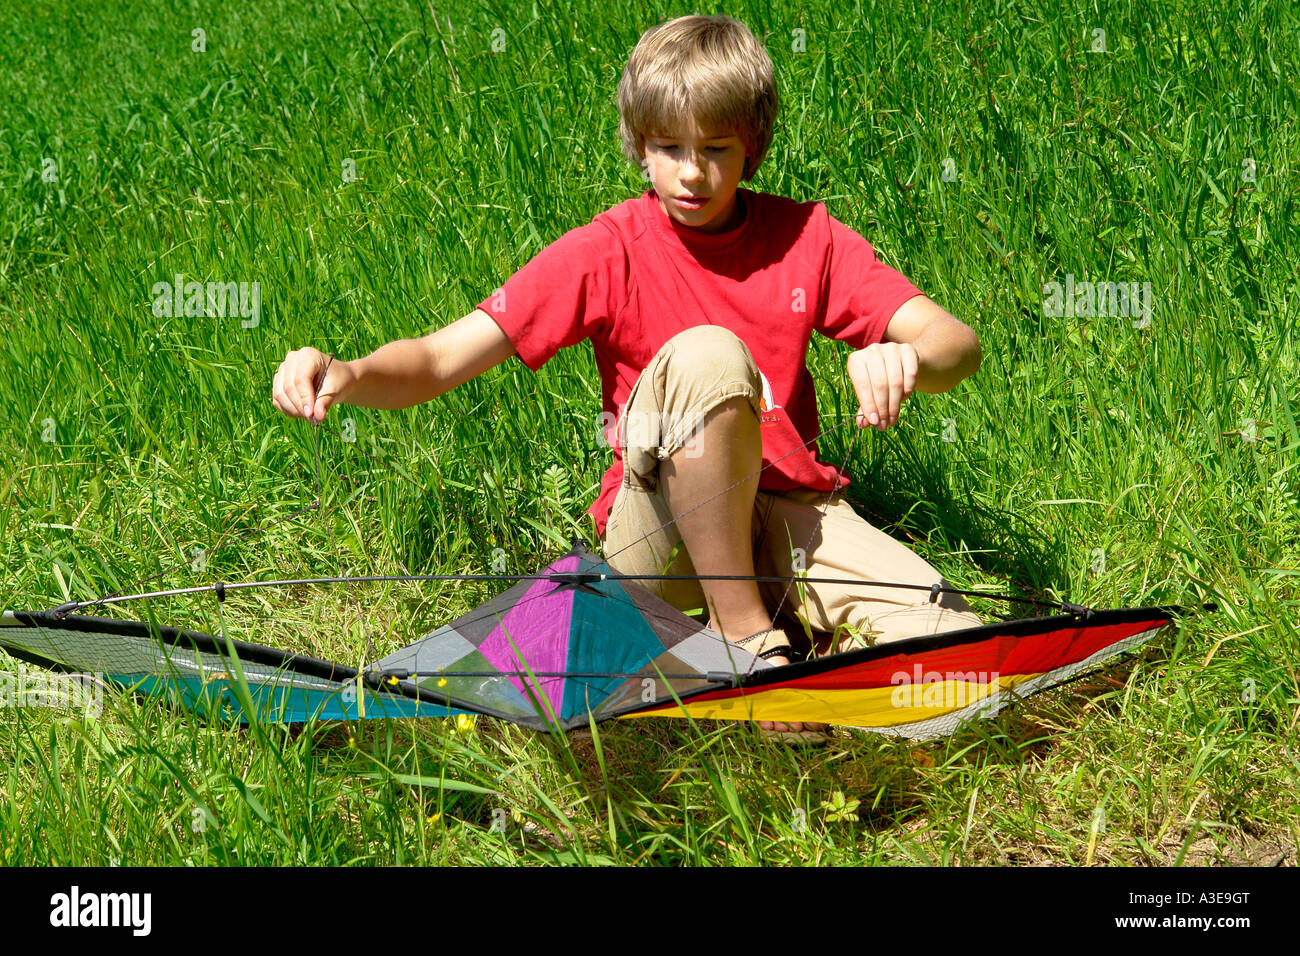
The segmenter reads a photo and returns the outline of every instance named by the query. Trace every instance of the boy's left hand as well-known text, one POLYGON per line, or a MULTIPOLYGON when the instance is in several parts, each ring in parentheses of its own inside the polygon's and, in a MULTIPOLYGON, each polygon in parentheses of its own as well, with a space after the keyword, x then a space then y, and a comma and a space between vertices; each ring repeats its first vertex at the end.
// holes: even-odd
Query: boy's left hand
POLYGON ((882 431, 896 423, 902 402, 915 390, 919 357, 911 343, 881 342, 851 353, 846 367, 860 406, 857 413, 857 424, 860 428, 872 425, 882 431))

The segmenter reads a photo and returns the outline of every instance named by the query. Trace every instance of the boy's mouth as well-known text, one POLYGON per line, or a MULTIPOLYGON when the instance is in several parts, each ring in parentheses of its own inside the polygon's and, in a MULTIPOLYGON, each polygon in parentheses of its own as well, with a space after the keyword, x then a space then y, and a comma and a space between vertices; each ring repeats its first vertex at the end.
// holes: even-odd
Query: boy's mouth
POLYGON ((675 198, 678 204, 690 209, 698 209, 708 202, 709 197, 695 197, 683 196, 675 198))

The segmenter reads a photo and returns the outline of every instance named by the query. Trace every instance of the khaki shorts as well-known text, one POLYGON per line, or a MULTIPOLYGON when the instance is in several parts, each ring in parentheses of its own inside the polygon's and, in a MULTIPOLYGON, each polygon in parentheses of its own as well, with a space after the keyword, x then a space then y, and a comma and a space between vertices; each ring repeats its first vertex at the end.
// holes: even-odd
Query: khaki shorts
MULTIPOLYGON (((790 577, 800 548, 805 575, 923 585, 927 591, 857 584, 799 584, 759 582, 759 591, 770 613, 779 607, 778 619, 791 623, 803 619, 813 631, 832 635, 847 624, 872 644, 984 624, 961 596, 944 593, 932 604, 927 590, 935 583, 951 587, 934 568, 904 545, 864 520, 841 494, 801 489, 783 493, 760 491, 755 496, 751 534, 756 575, 790 577)), ((713 325, 689 329, 668 341, 642 373, 630 395, 620 423, 620 442, 624 447, 624 479, 611 511, 602 545, 612 567, 623 574, 696 574, 658 486, 658 463, 681 449, 692 454, 694 429, 714 407, 743 395, 758 416, 762 384, 759 372, 746 346, 731 331, 713 325)), ((682 611, 707 606, 699 581, 641 581, 643 585, 682 611)))

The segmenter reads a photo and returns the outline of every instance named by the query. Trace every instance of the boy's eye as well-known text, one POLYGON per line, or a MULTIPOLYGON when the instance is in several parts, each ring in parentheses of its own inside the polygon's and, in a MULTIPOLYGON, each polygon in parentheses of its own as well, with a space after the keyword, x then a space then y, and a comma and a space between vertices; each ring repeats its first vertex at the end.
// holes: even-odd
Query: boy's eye
MULTIPOLYGON (((678 144, 661 144, 659 148, 666 150, 674 150, 678 148, 678 144)), ((713 152, 719 152, 726 151, 727 147, 710 146, 712 147, 707 147, 707 150, 713 152)))

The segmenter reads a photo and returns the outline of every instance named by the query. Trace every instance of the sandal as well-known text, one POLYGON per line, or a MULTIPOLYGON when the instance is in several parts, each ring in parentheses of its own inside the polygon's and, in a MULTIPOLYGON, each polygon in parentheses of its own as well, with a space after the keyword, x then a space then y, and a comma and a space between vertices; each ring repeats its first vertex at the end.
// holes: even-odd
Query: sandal
POLYGON ((746 650, 750 654, 766 660, 776 656, 792 657, 793 650, 783 631, 777 628, 768 628, 753 634, 746 638, 732 642, 746 650), (746 646, 750 642, 761 639, 755 650, 746 646), (773 642, 768 640, 769 635, 777 635, 773 642))
MULTIPOLYGON (((794 652, 783 631, 776 628, 769 628, 734 642, 755 656, 764 659, 780 656, 793 660, 794 652), (757 640, 757 650, 750 650, 746 645, 757 640), (777 635, 773 641, 769 639, 771 635, 777 635)), ((823 731, 808 729, 781 731, 759 727, 759 733, 763 738, 789 744, 824 745, 830 737, 823 731)), ((786 723, 783 721, 773 721, 773 723, 786 723)))

